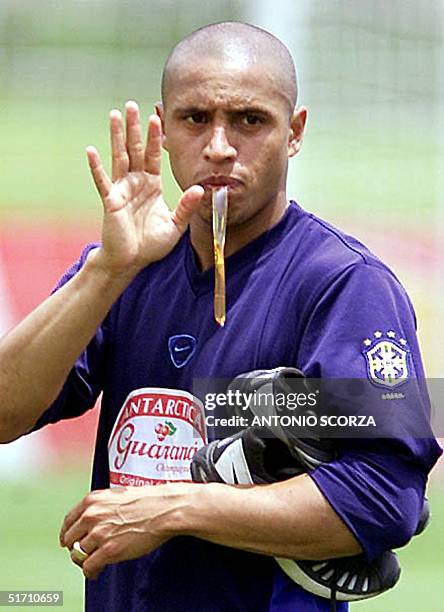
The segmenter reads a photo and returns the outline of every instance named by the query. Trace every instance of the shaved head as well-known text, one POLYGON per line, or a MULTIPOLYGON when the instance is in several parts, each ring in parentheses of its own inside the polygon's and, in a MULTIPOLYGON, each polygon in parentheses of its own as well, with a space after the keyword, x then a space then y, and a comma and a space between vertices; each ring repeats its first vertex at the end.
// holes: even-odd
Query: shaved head
POLYGON ((206 26, 190 34, 176 45, 172 50, 165 64, 162 76, 162 102, 165 107, 169 94, 174 91, 175 79, 189 69, 194 67, 198 61, 207 60, 216 60, 237 70, 244 67, 246 71, 250 66, 257 65, 267 69, 277 83, 282 95, 287 99, 290 116, 293 112, 296 104, 297 92, 296 72, 293 60, 286 46, 274 36, 265 30, 252 25, 240 22, 225 22, 206 26))

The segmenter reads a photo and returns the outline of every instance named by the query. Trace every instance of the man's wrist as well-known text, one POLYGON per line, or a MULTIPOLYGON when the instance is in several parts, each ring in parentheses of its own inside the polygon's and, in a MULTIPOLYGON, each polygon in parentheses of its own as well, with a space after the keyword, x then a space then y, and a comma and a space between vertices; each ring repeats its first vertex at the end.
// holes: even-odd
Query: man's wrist
POLYGON ((206 513, 207 505, 206 500, 208 496, 208 490, 212 486, 207 484, 185 483, 169 483, 161 486, 163 490, 164 508, 157 518, 154 527, 161 538, 169 539, 176 536, 185 535, 197 535, 202 518, 206 513))
POLYGON ((120 292, 124 290, 137 274, 139 272, 139 268, 123 267, 119 269, 114 269, 106 265, 102 252, 102 247, 98 247, 89 252, 85 265, 85 270, 95 275, 101 287, 108 289, 114 289, 120 292))

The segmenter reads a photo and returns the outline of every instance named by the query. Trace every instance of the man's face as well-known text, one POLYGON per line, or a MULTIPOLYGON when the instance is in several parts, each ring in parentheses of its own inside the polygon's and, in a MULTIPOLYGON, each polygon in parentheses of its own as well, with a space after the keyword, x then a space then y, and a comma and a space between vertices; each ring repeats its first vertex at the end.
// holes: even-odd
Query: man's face
POLYGON ((276 205, 279 199, 284 200, 288 157, 296 152, 306 114, 302 120, 300 131, 295 140, 294 125, 290 116, 288 100, 279 88, 279 83, 271 71, 255 62, 234 62, 203 59, 193 62, 191 67, 175 73, 168 88, 164 110, 159 111, 163 119, 164 145, 169 153, 173 174, 183 190, 195 184, 201 184, 205 189, 205 201, 200 213, 201 219, 211 222, 211 192, 216 186, 227 185, 229 190, 228 225, 238 225, 253 219, 258 212, 276 205))

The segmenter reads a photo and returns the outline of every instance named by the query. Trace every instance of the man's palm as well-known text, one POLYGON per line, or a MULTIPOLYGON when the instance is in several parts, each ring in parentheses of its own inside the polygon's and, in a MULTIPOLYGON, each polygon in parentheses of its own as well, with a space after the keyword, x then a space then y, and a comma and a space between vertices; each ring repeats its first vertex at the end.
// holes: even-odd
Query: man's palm
POLYGON ((111 271, 118 273, 137 271, 152 262, 161 259, 172 250, 185 230, 194 212, 202 199, 203 189, 198 186, 193 186, 184 193, 175 212, 171 213, 162 196, 160 170, 162 130, 159 118, 154 115, 150 117, 146 147, 143 149, 138 106, 134 103, 128 103, 126 109, 126 140, 124 134, 122 117, 119 111, 112 111, 110 115, 110 126, 112 157, 112 181, 105 172, 97 150, 93 146, 87 149, 88 160, 93 178, 102 200, 104 209, 104 217, 102 233, 102 257, 111 271))

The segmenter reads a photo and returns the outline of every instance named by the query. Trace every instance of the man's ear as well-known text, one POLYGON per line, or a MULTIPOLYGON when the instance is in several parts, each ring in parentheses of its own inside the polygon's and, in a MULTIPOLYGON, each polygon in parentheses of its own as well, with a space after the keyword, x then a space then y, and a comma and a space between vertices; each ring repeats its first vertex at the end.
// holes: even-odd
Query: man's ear
POLYGON ((290 124, 290 130, 288 144, 288 157, 292 157, 300 151, 302 145, 303 137, 307 116, 307 109, 302 106, 294 110, 290 124))
POLYGON ((164 124, 164 108, 162 103, 158 102, 155 106, 155 111, 157 115, 160 119, 161 120, 162 134, 162 147, 167 151, 168 151, 167 140, 165 133, 164 124))

